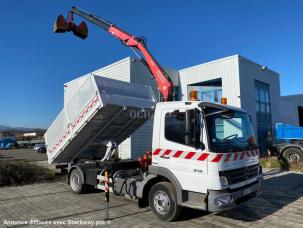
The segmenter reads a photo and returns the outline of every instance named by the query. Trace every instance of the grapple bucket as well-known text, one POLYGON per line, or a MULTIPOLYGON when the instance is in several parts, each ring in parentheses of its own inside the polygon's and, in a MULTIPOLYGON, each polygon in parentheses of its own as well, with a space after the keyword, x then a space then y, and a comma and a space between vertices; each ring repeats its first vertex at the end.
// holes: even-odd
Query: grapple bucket
POLYGON ((83 39, 85 39, 88 35, 88 28, 85 22, 83 20, 78 26, 74 26, 76 27, 72 30, 74 34, 75 35, 83 39))
POLYGON ((57 33, 63 33, 67 31, 68 27, 68 25, 64 17, 62 16, 64 15, 59 15, 54 25, 54 32, 57 33))

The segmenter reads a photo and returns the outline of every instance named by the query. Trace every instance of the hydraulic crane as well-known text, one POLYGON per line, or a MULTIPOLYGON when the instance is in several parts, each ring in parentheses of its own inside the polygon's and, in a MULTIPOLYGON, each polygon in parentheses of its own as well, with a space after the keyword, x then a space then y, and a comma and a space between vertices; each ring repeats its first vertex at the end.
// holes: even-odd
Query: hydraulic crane
POLYGON ((76 7, 72 7, 72 8, 68 13, 66 20, 61 14, 57 19, 54 26, 54 32, 58 33, 73 32, 77 36, 83 39, 87 38, 88 30, 86 24, 84 21, 77 25, 74 23, 73 14, 76 14, 81 17, 103 29, 121 41, 125 45, 131 48, 140 59, 148 68, 152 75, 156 81, 159 90, 162 95, 164 101, 171 101, 173 97, 173 84, 170 78, 155 59, 149 51, 146 46, 146 42, 143 38, 137 37, 126 32, 121 29, 115 25, 93 14, 87 12, 83 10, 76 7), (140 51, 143 57, 137 52, 140 51))

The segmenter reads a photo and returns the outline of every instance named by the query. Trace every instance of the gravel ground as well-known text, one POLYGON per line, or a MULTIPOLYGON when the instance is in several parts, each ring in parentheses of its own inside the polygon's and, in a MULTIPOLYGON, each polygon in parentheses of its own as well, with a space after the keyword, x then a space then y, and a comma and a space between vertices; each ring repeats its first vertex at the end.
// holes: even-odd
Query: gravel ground
POLYGON ((36 161, 40 161, 47 160, 47 156, 44 152, 43 154, 35 152, 31 149, 27 149, 27 148, 25 149, 16 149, 0 150, 0 161, 3 160, 19 160, 36 161))

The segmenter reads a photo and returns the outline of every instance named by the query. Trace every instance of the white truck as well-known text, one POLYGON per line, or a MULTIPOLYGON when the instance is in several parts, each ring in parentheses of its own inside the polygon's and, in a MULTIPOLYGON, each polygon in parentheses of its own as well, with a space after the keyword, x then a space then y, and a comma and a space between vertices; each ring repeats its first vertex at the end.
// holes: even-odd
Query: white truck
MULTIPOLYGON (((107 170, 110 174, 110 192, 137 200, 140 207, 150 206, 151 210, 163 221, 172 221, 177 219, 182 207, 189 207, 212 212, 231 209, 259 194, 262 180, 262 170, 259 165, 259 154, 250 121, 250 116, 243 110, 225 105, 203 102, 195 100, 185 101, 170 101, 173 93, 169 87, 163 87, 171 81, 154 59, 148 52, 146 65, 150 68, 156 64, 157 69, 151 69, 165 102, 157 102, 153 93, 149 86, 127 83, 92 75, 86 80, 76 94, 74 98, 69 101, 45 134, 49 163, 57 164, 68 163, 68 183, 72 191, 76 193, 82 193, 90 186, 103 190, 105 189, 104 174, 107 170), (118 145, 149 119, 153 118, 152 154, 146 154, 140 161, 119 159, 118 152, 118 145), (154 73, 160 70, 161 75, 154 73)), ((57 23, 57 31, 64 32, 64 28, 79 34, 79 29, 72 21, 71 13, 65 25, 59 16, 57 23)), ((71 12, 83 16, 94 23, 109 23, 95 16, 73 7, 71 12)), ((125 42, 129 44, 143 41, 131 35, 125 42)), ((111 32, 118 28, 111 24, 106 24, 111 32)))

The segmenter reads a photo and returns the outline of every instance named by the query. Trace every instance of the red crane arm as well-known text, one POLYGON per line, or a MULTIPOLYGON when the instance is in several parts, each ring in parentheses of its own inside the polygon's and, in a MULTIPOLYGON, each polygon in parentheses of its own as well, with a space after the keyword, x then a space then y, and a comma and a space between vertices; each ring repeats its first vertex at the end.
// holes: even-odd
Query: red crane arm
POLYGON ((136 48, 141 52, 145 59, 145 61, 157 83, 158 87, 159 90, 163 97, 163 100, 166 101, 172 100, 173 88, 172 82, 171 81, 169 77, 157 62, 151 54, 147 49, 144 44, 135 37, 127 33, 112 25, 111 25, 108 30, 109 34, 110 33, 118 39, 120 39, 127 46, 136 48))
POLYGON ((156 81, 158 88, 163 97, 163 101, 168 101, 172 100, 173 96, 173 84, 170 78, 151 54, 146 47, 146 43, 140 38, 134 36, 124 31, 113 24, 95 15, 89 13, 76 7, 72 7, 67 19, 64 19, 62 15, 59 16, 55 25, 55 32, 61 32, 72 31, 76 35, 83 39, 87 37, 87 28, 85 22, 83 22, 78 26, 75 25, 73 21, 73 13, 74 13, 84 18, 90 22, 100 27, 111 34, 133 50, 137 50, 141 52, 144 59, 140 57, 143 62, 149 69, 152 75, 156 81))

